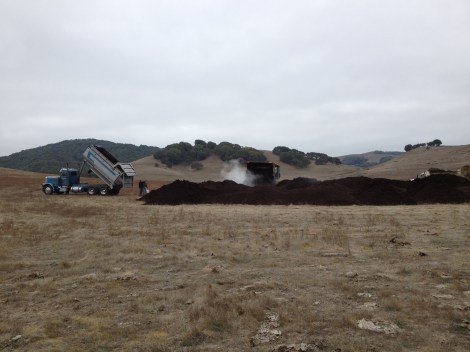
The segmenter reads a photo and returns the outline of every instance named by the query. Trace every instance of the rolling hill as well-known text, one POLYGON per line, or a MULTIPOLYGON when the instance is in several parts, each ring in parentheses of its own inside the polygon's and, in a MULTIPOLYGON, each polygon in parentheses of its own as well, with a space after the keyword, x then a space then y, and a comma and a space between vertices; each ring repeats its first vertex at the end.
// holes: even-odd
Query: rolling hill
POLYGON ((455 171, 465 165, 470 165, 470 145, 463 145, 459 146, 446 146, 432 147, 428 149, 424 148, 418 148, 402 154, 389 161, 370 168, 358 170, 353 174, 376 178, 381 177, 395 179, 408 179, 415 178, 418 174, 431 168, 455 171))
MULTIPOLYGON (((430 168, 437 168, 454 171, 463 166, 470 164, 470 144, 461 146, 443 146, 426 149, 419 148, 403 154, 383 163, 367 168, 362 168, 343 164, 337 165, 333 164, 321 165, 312 164, 302 170, 279 161, 279 157, 268 151, 264 151, 266 158, 270 161, 278 163, 281 167, 281 179, 292 179, 298 177, 305 177, 323 180, 354 176, 364 176, 374 178, 386 178, 404 180, 416 177, 416 175, 430 168)), ((224 179, 224 173, 230 171, 230 165, 213 156, 201 162, 204 167, 198 171, 191 169, 189 165, 177 165, 170 168, 162 164, 151 156, 147 156, 134 162, 134 166, 138 174, 138 178, 149 180, 157 180, 163 182, 170 182, 177 179, 183 179, 194 182, 200 182, 208 180, 219 181, 224 179)))
MULTIPOLYGON (((93 139, 78 139, 65 141, 19 152, 6 157, 0 157, 0 167, 45 173, 55 173, 68 162, 70 166, 75 166, 81 162, 81 154, 89 144, 100 144, 112 152, 120 161, 133 163, 138 174, 136 179, 144 179, 155 184, 164 184, 178 179, 199 182, 210 180, 219 181, 228 178, 233 179, 234 174, 246 172, 243 167, 238 168, 232 164, 224 162, 214 154, 201 161, 202 169, 198 170, 192 169, 189 164, 180 164, 169 167, 152 156, 159 147, 138 146, 93 139)), ((368 163, 381 163, 368 167, 360 167, 353 165, 327 163, 326 165, 317 165, 313 162, 305 168, 298 168, 280 161, 279 156, 274 154, 270 151, 262 151, 268 161, 278 163, 281 167, 281 179, 293 179, 299 177, 313 178, 323 180, 355 176, 365 176, 373 178, 385 178, 406 180, 414 177, 418 174, 431 168, 436 168, 454 171, 463 166, 470 164, 470 144, 460 146, 443 146, 428 148, 418 148, 405 153, 391 152, 374 152, 351 155, 351 157, 358 157, 366 159, 368 163), (393 156, 392 159, 380 162, 380 158, 393 156)))
POLYGON ((77 167, 82 161, 82 152, 90 145, 101 145, 110 151, 120 162, 130 162, 152 154, 160 148, 142 145, 138 146, 130 144, 116 143, 104 140, 90 139, 75 139, 73 140, 68 140, 22 151, 8 156, 0 157, 0 167, 36 172, 53 173, 57 173, 60 168, 66 166, 67 162, 72 167, 77 167))
POLYGON ((363 167, 371 167, 388 161, 404 153, 403 152, 393 151, 374 151, 360 154, 352 154, 338 157, 343 164, 354 166, 363 167))

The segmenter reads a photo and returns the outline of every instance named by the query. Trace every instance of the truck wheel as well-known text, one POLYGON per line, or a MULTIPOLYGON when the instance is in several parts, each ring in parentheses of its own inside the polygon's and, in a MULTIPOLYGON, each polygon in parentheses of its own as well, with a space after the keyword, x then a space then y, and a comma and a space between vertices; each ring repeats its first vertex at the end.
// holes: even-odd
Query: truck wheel
POLYGON ((45 185, 43 188, 43 190, 44 194, 49 195, 53 194, 53 188, 49 185, 45 185))
POLYGON ((104 196, 109 195, 111 190, 106 186, 102 186, 104 187, 101 187, 99 191, 100 195, 104 196))
POLYGON ((90 195, 96 195, 97 193, 97 189, 95 187, 91 186, 90 186, 87 191, 87 194, 90 195))

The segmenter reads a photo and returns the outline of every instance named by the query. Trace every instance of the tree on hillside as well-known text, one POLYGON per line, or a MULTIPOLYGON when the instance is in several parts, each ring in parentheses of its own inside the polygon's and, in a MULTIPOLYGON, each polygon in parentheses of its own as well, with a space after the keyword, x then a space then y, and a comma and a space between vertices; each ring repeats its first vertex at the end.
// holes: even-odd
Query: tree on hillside
POLYGON ((202 140, 196 139, 194 143, 195 148, 196 147, 198 146, 202 148, 207 148, 207 144, 206 142, 202 140))
POLYGON ((441 145, 442 143, 442 141, 438 139, 436 139, 432 141, 427 143, 418 143, 413 145, 409 144, 407 144, 404 148, 406 152, 407 152, 420 147, 437 147, 441 145))
POLYGON ((290 148, 283 146, 278 146, 276 147, 272 150, 273 154, 278 155, 279 155, 284 152, 289 152, 290 150, 290 148))
POLYGON ((131 162, 153 154, 153 153, 160 148, 143 145, 138 146, 130 144, 116 143, 104 140, 90 139, 73 139, 25 150, 4 157, 0 157, 0 167, 4 167, 29 171, 56 174, 60 168, 66 166, 79 168, 83 160, 82 152, 90 145, 99 145, 105 148, 116 158, 122 162, 131 162))
POLYGON ((295 166, 299 168, 303 168, 307 167, 310 163, 310 161, 307 157, 305 153, 301 151, 283 146, 278 146, 273 149, 273 154, 278 155, 281 161, 288 164, 295 166))
POLYGON ((240 145, 227 142, 220 142, 215 148, 215 153, 222 161, 226 161, 240 159, 246 162, 249 161, 255 161, 262 162, 266 161, 266 158, 262 152, 250 147, 241 147, 240 145))
POLYGON ((440 146, 442 144, 441 140, 437 139, 436 139, 432 141, 427 143, 428 146, 440 146))
POLYGON ((311 160, 314 160, 316 165, 324 165, 328 163, 338 164, 337 165, 341 164, 341 160, 339 158, 333 157, 328 156, 327 154, 314 152, 310 152, 306 154, 307 158, 311 160))
MULTIPOLYGON (((237 144, 233 144, 228 142, 222 142, 218 145, 213 142, 206 142, 198 139, 194 141, 194 146, 186 142, 182 142, 171 144, 162 149, 161 149, 154 153, 154 158, 159 160, 170 168, 173 165, 182 163, 190 165, 195 162, 204 160, 208 157, 213 154, 217 155, 221 160, 226 161, 234 159, 239 159, 245 161, 266 161, 266 158, 262 152, 250 147, 243 147, 237 144)), ((201 167, 196 162, 196 167, 201 167)))
POLYGON ((330 157, 326 154, 313 152, 306 153, 295 149, 291 149, 287 147, 283 146, 278 146, 273 149, 273 154, 278 155, 281 161, 294 166, 301 168, 307 167, 313 160, 316 165, 323 165, 328 163, 341 164, 341 161, 337 158, 330 157))

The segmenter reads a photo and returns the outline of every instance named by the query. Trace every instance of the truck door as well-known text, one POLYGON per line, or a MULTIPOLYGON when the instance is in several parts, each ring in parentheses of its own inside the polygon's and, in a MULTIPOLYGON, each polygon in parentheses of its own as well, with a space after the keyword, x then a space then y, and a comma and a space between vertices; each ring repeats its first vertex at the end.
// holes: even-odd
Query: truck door
POLYGON ((67 169, 61 169, 60 172, 59 186, 61 187, 65 186, 69 186, 70 183, 69 178, 69 174, 67 169))

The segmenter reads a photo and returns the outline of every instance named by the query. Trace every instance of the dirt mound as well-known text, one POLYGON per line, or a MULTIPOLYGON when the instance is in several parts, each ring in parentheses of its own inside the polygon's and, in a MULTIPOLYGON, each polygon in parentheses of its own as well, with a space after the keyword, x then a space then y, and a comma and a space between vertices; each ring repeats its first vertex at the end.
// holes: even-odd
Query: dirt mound
POLYGON ((470 182, 465 178, 453 175, 445 174, 436 174, 423 179, 418 179, 410 183, 409 192, 410 196, 421 201, 419 203, 463 203, 469 201, 470 189, 470 182))
POLYGON ((284 180, 280 181, 277 185, 279 187, 283 187, 287 189, 304 188, 319 182, 319 181, 313 178, 299 177, 298 177, 291 180, 284 180))
POLYGON ((232 181, 215 182, 211 181, 196 183, 178 180, 153 191, 141 198, 146 204, 165 204, 169 205, 186 204, 251 204, 255 205, 270 204, 276 204, 351 205, 393 205, 435 203, 459 203, 470 202, 470 183, 467 179, 452 175, 441 174, 411 181, 400 181, 381 178, 353 177, 319 182, 313 179, 300 178, 288 181, 283 181, 276 186, 270 185, 260 185, 253 187, 238 184, 232 181))

